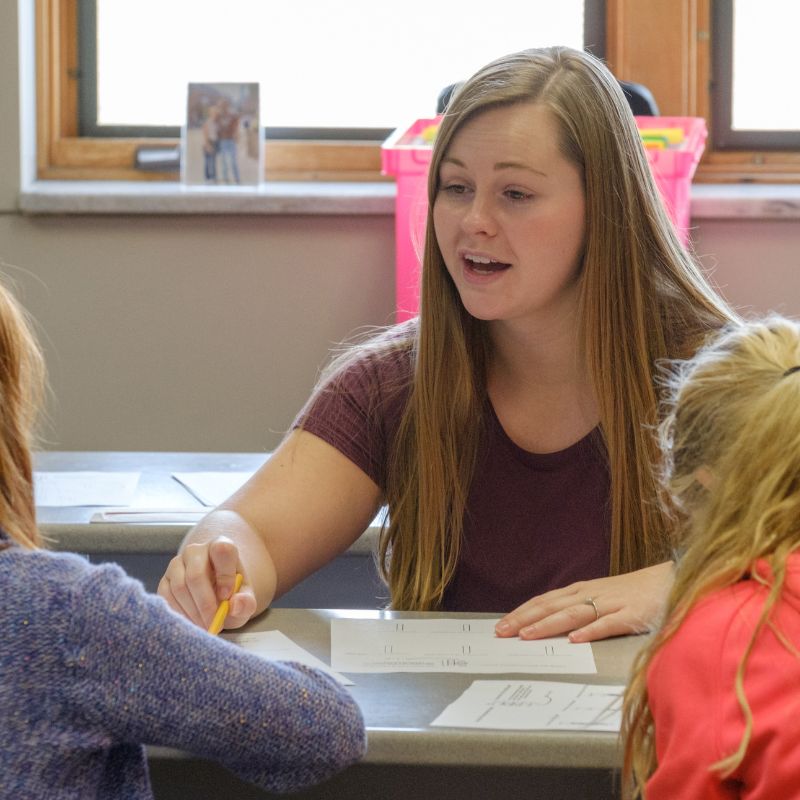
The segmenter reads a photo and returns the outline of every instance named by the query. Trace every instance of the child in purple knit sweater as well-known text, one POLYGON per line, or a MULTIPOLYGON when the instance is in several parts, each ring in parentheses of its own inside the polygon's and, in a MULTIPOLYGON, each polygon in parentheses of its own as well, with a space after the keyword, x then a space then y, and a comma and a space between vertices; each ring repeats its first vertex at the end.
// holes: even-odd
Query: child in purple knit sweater
POLYGON ((78 556, 44 552, 36 529, 29 440, 42 385, 42 359, 21 310, 7 290, 0 285, 0 663, 0 798, 152 798, 143 744, 172 746, 218 760, 244 779, 275 792, 295 790, 322 781, 364 755, 365 735, 362 716, 352 696, 322 672, 285 662, 269 662, 209 635, 171 611, 161 598, 151 595, 115 566, 94 567, 78 556))

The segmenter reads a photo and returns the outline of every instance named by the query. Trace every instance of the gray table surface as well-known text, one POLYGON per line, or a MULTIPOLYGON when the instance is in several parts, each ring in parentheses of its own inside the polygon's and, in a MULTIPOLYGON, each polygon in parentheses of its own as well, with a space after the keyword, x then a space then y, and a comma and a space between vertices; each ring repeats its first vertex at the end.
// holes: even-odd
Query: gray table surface
MULTIPOLYGON (((349 688, 362 708, 368 729, 368 750, 364 764, 496 767, 615 769, 622 763, 617 734, 601 732, 485 730, 431 727, 430 723, 476 679, 500 679, 507 678, 570 681, 578 683, 625 684, 633 657, 646 641, 646 636, 618 638, 594 643, 592 647, 598 671, 595 675, 516 674, 508 675, 425 673, 353 673, 348 675, 355 683, 349 688)), ((335 618, 388 619, 448 617, 491 617, 485 614, 299 609, 279 608, 270 610, 249 623, 241 631, 278 630, 330 665, 330 621, 335 618)), ((162 757, 181 757, 177 751, 157 749, 162 757)))
MULTIPOLYGON (((609 799, 619 797, 617 772, 622 756, 615 733, 479 730, 430 727, 430 722, 477 678, 557 679, 550 675, 393 674, 354 674, 352 692, 362 708, 367 723, 369 746, 365 759, 319 787, 296 794, 297 800, 359 800, 365 798, 455 800, 521 797, 536 800, 609 799)), ((354 544, 350 550, 281 600, 293 607, 273 608, 247 625, 250 630, 279 629, 303 647, 330 664, 330 619, 339 616, 401 618, 427 615, 379 610, 385 603, 369 569, 379 530, 373 525, 354 544), (347 604, 350 610, 315 610, 320 604, 342 608, 347 604)), ((136 471, 142 473, 132 508, 204 508, 171 474, 175 472, 210 471, 254 471, 269 457, 268 453, 70 452, 43 451, 35 455, 36 471, 136 471)), ((93 560, 127 560, 126 568, 142 568, 142 578, 151 590, 164 569, 161 563, 175 552, 191 523, 91 523, 96 507, 37 508, 40 527, 52 548, 91 554, 93 560)), ((246 784, 217 765, 179 751, 151 747, 149 754, 155 800, 190 797, 200 800, 231 796, 246 800, 276 797, 246 784)), ((582 683, 625 683, 632 659, 647 637, 626 637, 593 644, 598 674, 556 677, 582 683)))
MULTIPOLYGON (((102 471, 141 472, 140 480, 130 508, 184 509, 204 510, 204 506, 184 487, 172 477, 172 472, 225 472, 254 471, 266 461, 270 453, 121 452, 85 451, 42 451, 35 454, 34 467, 36 471, 102 471)), ((40 528, 52 549, 91 553, 174 553, 192 524, 184 522, 91 522, 91 516, 104 507, 39 507, 37 513, 40 528)), ((351 547, 349 552, 356 554, 373 552, 377 539, 378 527, 371 527, 351 547)))

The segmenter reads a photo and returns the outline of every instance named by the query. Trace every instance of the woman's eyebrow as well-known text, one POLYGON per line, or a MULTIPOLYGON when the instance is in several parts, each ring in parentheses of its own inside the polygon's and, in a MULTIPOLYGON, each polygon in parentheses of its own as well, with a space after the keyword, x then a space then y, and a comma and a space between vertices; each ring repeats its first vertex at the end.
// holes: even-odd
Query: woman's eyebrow
MULTIPOLYGON (((522 162, 512 161, 497 162, 494 166, 494 170, 498 171, 506 169, 520 169, 528 171, 546 178, 548 176, 545 172, 522 162)), ((452 164, 462 168, 466 168, 466 164, 458 158, 451 156, 444 156, 440 163, 443 164, 452 164)))
POLYGON ((509 161, 505 162, 499 162, 494 165, 494 170, 513 169, 520 169, 532 172, 541 176, 547 177, 547 174, 541 170, 521 162, 509 161))

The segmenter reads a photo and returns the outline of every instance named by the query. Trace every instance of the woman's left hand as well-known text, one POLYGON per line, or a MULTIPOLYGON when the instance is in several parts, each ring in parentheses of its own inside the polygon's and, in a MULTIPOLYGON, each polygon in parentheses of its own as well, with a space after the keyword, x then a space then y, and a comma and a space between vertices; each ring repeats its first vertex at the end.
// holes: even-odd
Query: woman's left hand
POLYGON ((650 630, 659 622, 673 578, 673 562, 666 562, 621 575, 578 582, 533 598, 503 617, 496 626, 496 634, 501 637, 518 636, 522 639, 537 639, 568 634, 571 642, 588 642, 614 636, 645 633, 650 630))

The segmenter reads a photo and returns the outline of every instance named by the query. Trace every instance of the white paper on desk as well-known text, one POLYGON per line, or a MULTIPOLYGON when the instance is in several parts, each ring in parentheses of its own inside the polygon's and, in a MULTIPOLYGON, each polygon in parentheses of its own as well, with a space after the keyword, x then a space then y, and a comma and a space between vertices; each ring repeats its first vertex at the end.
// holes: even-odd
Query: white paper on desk
POLYGON ((225 471, 219 472, 210 471, 206 472, 178 472, 172 473, 172 477, 180 483, 198 500, 206 506, 215 507, 227 499, 237 490, 253 475, 255 471, 225 471))
POLYGON ((477 680, 432 722, 432 726, 526 730, 560 730, 618 732, 620 728, 622 699, 625 687, 618 685, 597 685, 539 681, 477 680))
POLYGON ((343 685, 353 685, 352 681, 332 669, 317 657, 301 647, 279 630, 267 631, 223 634, 224 638, 258 655, 271 660, 282 660, 299 662, 307 666, 318 668, 328 674, 343 685))
POLYGON ((331 624, 331 663, 335 669, 345 672, 426 672, 578 674, 597 673, 591 646, 587 643, 572 644, 565 637, 528 641, 495 637, 494 629, 497 619, 469 618, 379 620, 369 619, 332 619, 331 624))
POLYGON ((35 471, 34 478, 35 505, 42 507, 92 506, 120 506, 129 505, 134 497, 140 476, 140 472, 74 471, 35 471))
POLYGON ((90 518, 90 523, 137 523, 160 524, 196 524, 209 513, 209 508, 195 508, 191 509, 175 508, 157 508, 124 507, 120 508, 105 508, 92 514, 90 518))

